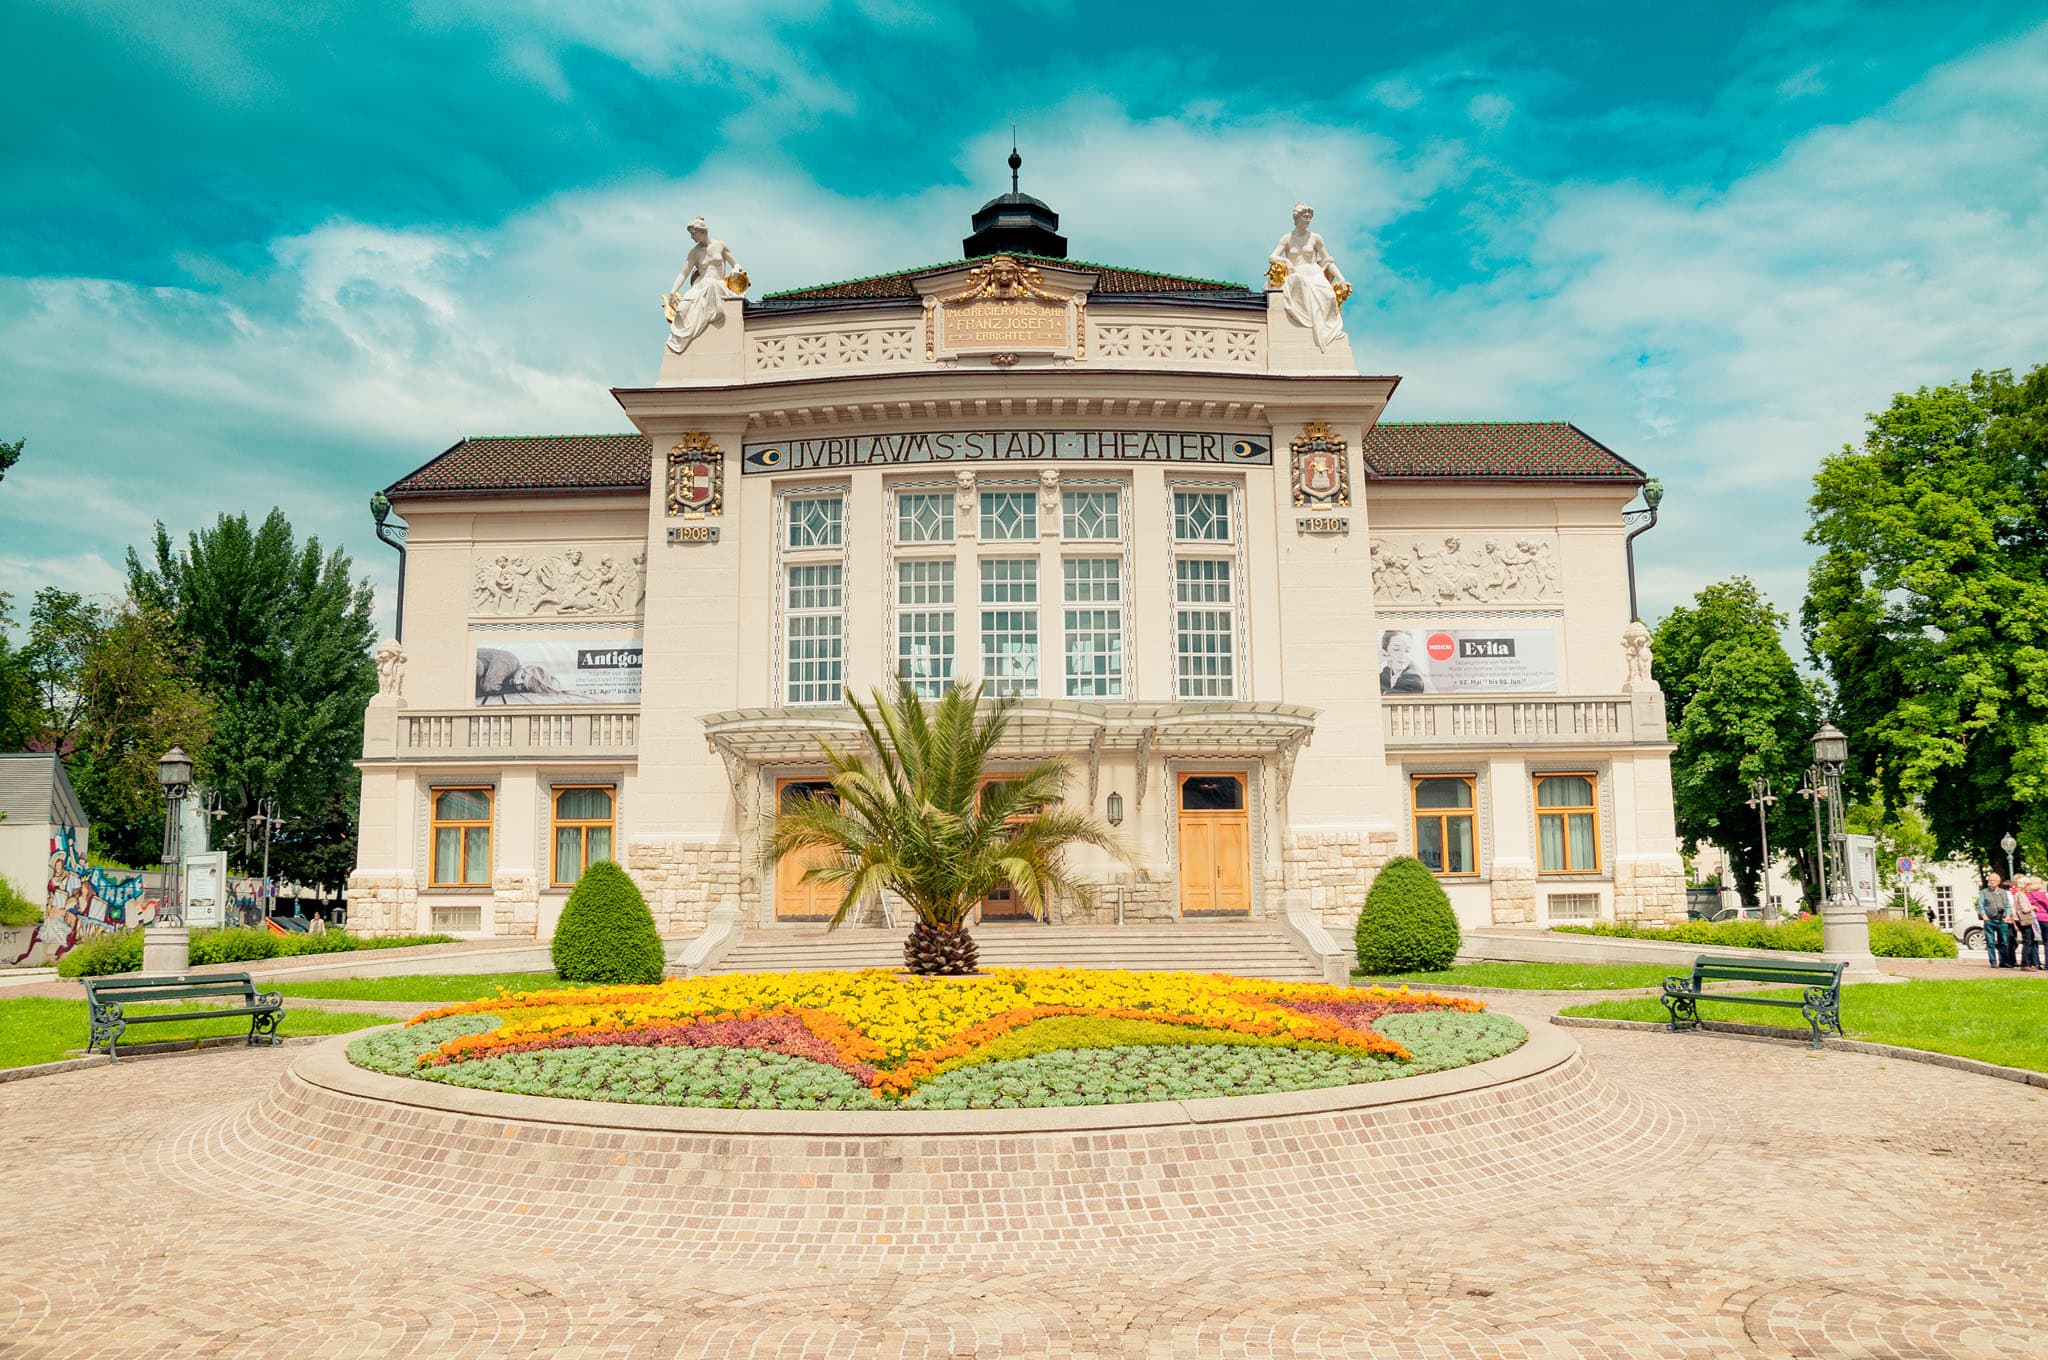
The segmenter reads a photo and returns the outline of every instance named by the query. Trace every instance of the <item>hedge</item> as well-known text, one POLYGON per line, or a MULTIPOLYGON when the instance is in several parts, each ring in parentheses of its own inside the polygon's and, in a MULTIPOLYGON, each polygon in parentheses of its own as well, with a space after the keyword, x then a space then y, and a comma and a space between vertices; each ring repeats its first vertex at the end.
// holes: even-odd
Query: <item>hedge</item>
MULTIPOLYGON (((1808 952, 1820 952, 1823 947, 1822 923, 1818 916, 1804 916, 1776 924, 1750 920, 1719 922, 1689 921, 1673 926, 1642 926, 1630 921, 1550 927, 1559 932, 1712 946, 1808 952)), ((1955 958, 1958 952, 1954 936, 1920 920, 1875 919, 1869 925, 1872 953, 1877 956, 1911 958, 1955 958)))
POLYGON ((1446 893, 1426 866, 1413 856, 1398 856, 1388 862, 1377 874, 1356 923, 1355 940, 1360 970, 1368 974, 1439 971, 1449 967, 1461 944, 1460 930, 1446 893))
POLYGON ((664 949, 650 912, 637 885, 615 862, 601 859, 588 866, 571 892, 553 936, 551 955, 557 975, 566 982, 625 984, 653 984, 664 980, 666 962, 664 949))
MULTIPOLYGON (((272 958, 381 949, 454 942, 455 936, 436 934, 375 938, 356 936, 342 930, 330 930, 320 935, 294 934, 281 936, 260 928, 222 928, 191 931, 189 960, 192 966, 263 960, 272 958)), ((94 936, 65 953, 57 962, 57 972, 64 977, 100 976, 141 970, 142 962, 142 931, 132 929, 94 936)))

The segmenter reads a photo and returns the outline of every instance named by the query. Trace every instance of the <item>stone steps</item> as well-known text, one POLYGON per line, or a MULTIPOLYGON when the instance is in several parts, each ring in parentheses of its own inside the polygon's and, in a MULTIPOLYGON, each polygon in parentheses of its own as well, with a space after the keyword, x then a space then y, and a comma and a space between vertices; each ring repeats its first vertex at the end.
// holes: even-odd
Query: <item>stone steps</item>
MULTIPOLYGON (((1168 926, 1072 927, 1014 923, 984 925, 973 930, 983 966, 1117 968, 1147 971, 1229 972, 1240 975, 1292 981, 1320 981, 1319 968, 1277 926, 1264 922, 1188 922, 1168 926)), ((809 928, 757 928, 750 931, 710 969, 714 974, 900 967, 907 929, 849 928, 829 933, 809 928)))

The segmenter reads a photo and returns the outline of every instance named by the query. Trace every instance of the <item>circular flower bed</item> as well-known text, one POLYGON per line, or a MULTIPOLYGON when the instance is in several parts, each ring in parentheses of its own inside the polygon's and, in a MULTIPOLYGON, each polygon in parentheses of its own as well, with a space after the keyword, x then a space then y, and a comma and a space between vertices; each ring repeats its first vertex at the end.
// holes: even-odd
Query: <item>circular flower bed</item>
POLYGON ((1362 1083, 1461 1066, 1510 1052, 1527 1038, 1521 1026, 1472 1000, 1399 990, 1282 983, 1220 975, 1082 970, 999 970, 968 978, 914 978, 879 971, 737 975, 634 987, 510 994, 427 1012, 402 1029, 354 1042, 348 1056, 361 1067, 458 1085, 524 1094, 668 1105, 793 1109, 968 1109, 1104 1104, 1255 1094, 1362 1083))

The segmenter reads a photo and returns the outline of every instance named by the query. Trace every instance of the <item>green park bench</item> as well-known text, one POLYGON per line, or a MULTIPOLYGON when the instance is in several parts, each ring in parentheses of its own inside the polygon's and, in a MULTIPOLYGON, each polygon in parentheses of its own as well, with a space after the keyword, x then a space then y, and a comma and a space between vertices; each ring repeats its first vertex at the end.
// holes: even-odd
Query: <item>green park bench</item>
POLYGON ((147 977, 117 976, 88 977, 82 980, 87 994, 90 1028, 88 1054, 103 1044, 111 1061, 117 1061, 117 1042, 129 1025, 249 1015, 251 1020, 247 1043, 273 1042, 282 1017, 283 999, 280 993, 258 993, 249 973, 147 977), (124 1008, 130 1004, 193 1000, 218 1000, 223 1003, 219 1009, 183 1010, 154 1014, 128 1015, 124 1008))
POLYGON ((1689 977, 1675 975, 1664 978, 1662 1001, 1670 1016, 1670 1031, 1695 1028, 1699 1024, 1698 1005, 1707 983, 1731 981, 1755 982, 1804 988, 1802 999, 1715 993, 1711 998, 1714 1002, 1798 1008, 1812 1030, 1812 1047, 1820 1048, 1823 1030, 1841 1034, 1839 997, 1844 963, 1811 963, 1704 955, 1698 956, 1689 977))

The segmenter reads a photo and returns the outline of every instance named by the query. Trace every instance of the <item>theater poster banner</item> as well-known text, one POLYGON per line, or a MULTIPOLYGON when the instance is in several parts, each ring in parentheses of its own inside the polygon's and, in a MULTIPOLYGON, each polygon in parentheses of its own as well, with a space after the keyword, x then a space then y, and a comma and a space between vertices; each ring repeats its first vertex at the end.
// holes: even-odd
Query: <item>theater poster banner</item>
POLYGON ((1423 627, 1383 630, 1380 639, 1380 689, 1383 694, 1444 694, 1498 692, 1555 692, 1558 687, 1556 634, 1554 628, 1496 628, 1467 625, 1454 628, 1423 627))
POLYGON ((501 704, 619 704, 640 702, 643 644, 639 636, 584 636, 556 633, 489 633, 473 633, 476 703, 481 706, 501 704))

